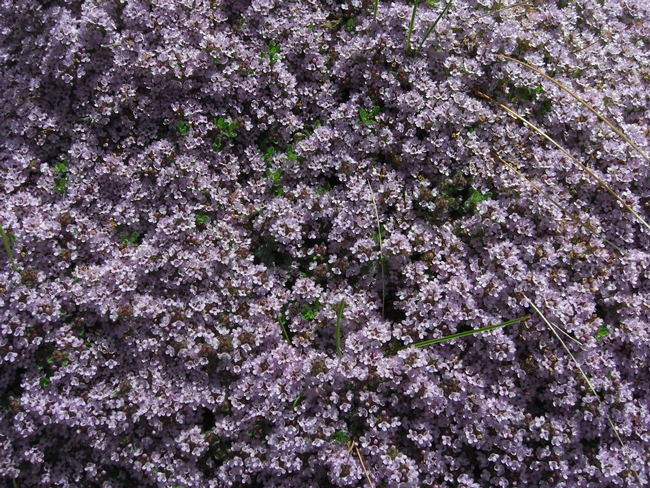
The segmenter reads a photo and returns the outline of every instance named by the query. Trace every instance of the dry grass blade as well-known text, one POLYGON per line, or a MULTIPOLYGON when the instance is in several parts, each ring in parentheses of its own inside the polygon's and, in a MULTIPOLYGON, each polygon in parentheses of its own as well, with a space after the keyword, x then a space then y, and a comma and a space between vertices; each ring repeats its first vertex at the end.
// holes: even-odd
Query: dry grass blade
MULTIPOLYGON (((579 363, 566 345, 555 329, 557 328, 546 318, 538 307, 524 294, 524 298, 528 301, 535 311, 546 324, 560 342, 565 350, 576 366, 587 384, 590 391, 596 398, 601 408, 603 404, 599 396, 579 363)), ((605 415, 609 423, 613 430, 618 441, 621 446, 629 464, 630 470, 634 473, 640 487, 641 485, 640 477, 637 472, 632 469, 632 463, 627 449, 609 414, 605 411, 605 415)))
POLYGON ((481 92, 476 92, 478 95, 491 101, 498 105, 505 110, 511 115, 525 124, 554 145, 578 165, 604 188, 618 201, 622 204, 625 209, 631 213, 650 231, 650 225, 633 209, 620 197, 600 178, 564 148, 542 130, 522 117, 514 111, 506 106, 495 100, 489 96, 481 92))
POLYGON ((345 304, 344 298, 342 299, 339 305, 337 313, 336 337, 336 347, 339 358, 342 358, 341 339, 341 321, 345 304))
POLYGON ((629 256, 629 254, 621 249, 610 241, 599 235, 599 233, 588 222, 586 223, 581 222, 577 217, 569 212, 539 187, 514 167, 501 158, 499 155, 493 152, 492 154, 519 176, 527 182, 536 190, 541 194, 549 201, 558 208, 569 218, 576 224, 581 226, 596 235, 623 255, 629 256))
POLYGON ((360 462, 365 475, 369 484, 370 488, 374 488, 374 485, 371 480, 369 474, 367 470, 359 449, 356 445, 356 441, 352 439, 350 446, 350 448, 348 452, 350 452, 352 448, 355 448, 360 462))
POLYGON ((16 267, 9 241, 8 237, 4 231, 3 227, 0 224, 0 234, 2 239, 12 268, 14 272, 17 272, 17 267, 16 267))
POLYGON ((370 191, 377 222, 380 258, 381 271, 382 275, 382 319, 385 318, 385 281, 383 259, 382 243, 381 228, 376 202, 372 188, 368 180, 367 181, 370 191))
POLYGON ((577 94, 573 91, 540 70, 523 61, 501 54, 497 54, 497 56, 515 62, 532 70, 541 75, 571 95, 588 109, 602 121, 606 123, 613 131, 621 137, 643 157, 650 164, 650 157, 647 155, 632 141, 619 129, 611 122, 597 111, 577 94))

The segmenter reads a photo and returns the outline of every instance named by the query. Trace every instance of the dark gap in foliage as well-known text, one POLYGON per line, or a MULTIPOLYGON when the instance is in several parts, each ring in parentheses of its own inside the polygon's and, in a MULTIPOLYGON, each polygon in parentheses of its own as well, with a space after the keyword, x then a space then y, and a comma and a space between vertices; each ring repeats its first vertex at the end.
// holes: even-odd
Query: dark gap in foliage
POLYGON ((326 188, 329 187, 330 189, 341 185, 342 183, 338 176, 337 172, 333 172, 329 175, 325 176, 325 186, 322 188, 326 188))
POLYGON ((268 267, 277 267, 284 268, 290 265, 293 261, 291 256, 284 251, 284 246, 278 244, 273 236, 260 236, 253 239, 250 250, 254 255, 254 264, 258 265, 263 264, 268 267))
POLYGON ((213 411, 205 407, 201 407, 200 412, 202 431, 204 432, 211 431, 215 427, 216 423, 216 417, 213 411))
MULTIPOLYGON (((404 311, 397 308, 397 304, 400 301, 396 294, 396 291, 393 286, 386 285, 386 291, 384 305, 384 315, 385 319, 391 322, 396 323, 402 323, 406 319, 406 315, 404 311)), ((378 279, 381 279, 381 276, 378 276, 378 279)))
POLYGON ((235 1, 223 2, 223 8, 227 15, 227 21, 230 26, 237 28, 241 28, 241 24, 240 22, 244 14, 248 9, 252 3, 252 0, 233 0, 235 1))

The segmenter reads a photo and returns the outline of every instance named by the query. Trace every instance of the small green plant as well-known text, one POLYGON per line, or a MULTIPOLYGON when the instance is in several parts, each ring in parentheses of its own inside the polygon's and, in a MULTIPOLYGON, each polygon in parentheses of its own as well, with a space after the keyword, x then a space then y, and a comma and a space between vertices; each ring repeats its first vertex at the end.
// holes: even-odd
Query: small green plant
POLYGON ((135 231, 131 233, 130 237, 128 237, 120 232, 120 237, 122 244, 126 245, 129 244, 135 244, 139 234, 135 231))
POLYGON ((471 188, 472 192, 471 192, 469 197, 463 204, 466 209, 472 214, 476 212, 478 204, 485 200, 489 199, 493 195, 489 192, 482 194, 475 189, 471 188))
POLYGON ((236 122, 231 122, 229 123, 223 120, 225 119, 221 118, 215 118, 213 123, 221 132, 225 137, 234 138, 238 135, 234 130, 236 127, 236 122))
POLYGON ((42 387, 46 387, 50 385, 51 383, 50 379, 48 377, 44 376, 39 379, 39 383, 42 387))
POLYGON ((288 145, 286 155, 286 159, 292 161, 293 161, 297 159, 297 157, 293 151, 293 145, 288 145))
POLYGON ((374 106, 369 113, 363 108, 359 109, 359 123, 362 125, 372 125, 375 121, 373 120, 379 111, 379 106, 374 106))
POLYGON ((274 146, 268 147, 266 151, 262 154, 262 157, 268 166, 270 165, 271 161, 272 158, 276 151, 274 147, 272 147, 274 146))
POLYGON ((326 181, 324 185, 316 190, 316 193, 320 195, 322 195, 324 194, 331 189, 331 187, 330 183, 326 181))
POLYGON ((7 254, 12 268, 17 273, 17 268, 14 260, 10 244, 15 241, 15 237, 11 234, 6 234, 1 224, 0 227, 0 234, 2 238, 5 248, 7 254))
POLYGON ((300 315, 303 320, 313 320, 316 316, 317 312, 321 305, 318 299, 311 305, 306 305, 308 304, 303 305, 301 310, 300 315))
POLYGON ((280 49, 278 45, 276 45, 275 41, 271 40, 266 51, 262 53, 262 57, 268 57, 271 65, 273 65, 281 58, 278 54, 280 49))
POLYGON ((267 169, 267 175, 271 180, 272 187, 276 195, 277 196, 281 196, 284 194, 284 190, 280 187, 281 179, 281 175, 282 173, 281 168, 276 168, 275 170, 267 169))
POLYGON ((55 190, 60 193, 64 195, 67 182, 67 178, 65 176, 68 170, 67 165, 67 158, 62 161, 58 162, 56 167, 52 170, 62 176, 54 179, 55 185, 55 190))
POLYGON ((208 216, 199 211, 195 216, 195 221, 197 226, 201 226, 204 225, 209 218, 208 216))
POLYGON ((354 21, 351 17, 351 19, 349 19, 346 25, 346 27, 348 31, 350 34, 355 34, 354 21))
POLYGON ((351 438, 346 432, 342 431, 337 431, 332 434, 331 433, 330 439, 337 443, 342 443, 346 442, 346 443, 351 440, 351 438))
POLYGON ((601 340, 605 338, 609 333, 610 332, 608 328, 604 326, 599 326, 594 336, 597 340, 601 340))
POLYGON ((180 120, 179 122, 178 120, 177 128, 179 132, 182 136, 185 136, 188 132, 190 127, 189 124, 184 122, 185 121, 180 120))

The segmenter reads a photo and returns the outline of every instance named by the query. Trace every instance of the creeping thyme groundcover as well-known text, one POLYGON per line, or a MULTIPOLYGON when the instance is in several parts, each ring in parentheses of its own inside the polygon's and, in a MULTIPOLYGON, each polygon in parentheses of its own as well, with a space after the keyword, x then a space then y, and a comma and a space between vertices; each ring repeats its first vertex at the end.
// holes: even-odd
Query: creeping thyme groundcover
POLYGON ((650 460, 650 189, 649 168, 650 4, 647 0, 467 0, 441 1, 281 0, 3 0, 0 10, 0 165, 2 172, 0 272, 0 481, 14 487, 420 487, 585 487, 648 486, 650 460))

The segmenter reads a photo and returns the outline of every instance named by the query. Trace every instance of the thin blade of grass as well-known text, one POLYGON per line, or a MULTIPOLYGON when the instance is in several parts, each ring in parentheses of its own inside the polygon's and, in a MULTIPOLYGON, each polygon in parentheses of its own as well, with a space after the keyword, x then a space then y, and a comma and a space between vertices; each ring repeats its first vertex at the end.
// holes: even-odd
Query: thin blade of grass
POLYGON ((650 164, 650 157, 643 152, 639 147, 611 122, 597 111, 589 104, 573 91, 545 73, 525 62, 502 54, 497 54, 497 56, 515 62, 532 70, 541 75, 571 95, 588 109, 602 121, 608 125, 614 132, 622 138, 644 158, 650 164))
POLYGON ((576 224, 581 226, 596 235, 623 255, 629 256, 630 254, 621 249, 610 241, 601 236, 588 222, 584 223, 578 219, 579 218, 569 212, 539 187, 514 167, 501 158, 497 153, 493 152, 492 154, 519 176, 526 181, 549 201, 563 212, 563 214, 572 220, 576 224))
POLYGON ((14 272, 17 272, 17 267, 16 267, 11 248, 8 237, 4 231, 4 230, 1 224, 0 227, 0 234, 2 238, 11 266, 14 272))
POLYGON ((285 326, 281 321, 280 323, 281 327, 283 334, 283 335, 289 344, 292 345, 292 343, 287 330, 285 326))
POLYGON ((424 37, 421 42, 417 50, 419 51, 422 47, 424 43, 428 38, 432 31, 433 31, 440 20, 447 11, 451 5, 452 1, 453 0, 449 0, 442 12, 439 15, 426 32, 424 37))
MULTIPOLYGON (((537 306, 524 294, 524 298, 528 301, 535 311, 546 324, 560 342, 567 353, 577 367, 592 393, 596 398, 601 408, 603 404, 599 396, 596 392, 592 384, 577 360, 568 348, 565 343, 556 331, 554 325, 548 320, 537 306)), ((630 469, 635 475, 640 487, 641 483, 640 478, 637 472, 632 467, 632 462, 628 452, 627 448, 622 439, 611 418, 606 411, 605 415, 616 436, 618 441, 621 446, 629 464, 630 469)))
POLYGON ((385 318, 385 282, 384 269, 383 256, 382 243, 381 228, 376 202, 372 188, 369 181, 367 181, 370 191, 377 222, 378 230, 379 247, 380 255, 381 256, 380 260, 382 279, 382 319, 385 318))
POLYGON ((342 357, 341 342, 341 321, 345 304, 344 298, 342 299, 339 305, 337 313, 336 337, 336 343, 337 353, 340 359, 342 357))
POLYGON ((650 225, 633 209, 620 197, 600 178, 564 148, 542 130, 522 117, 517 113, 511 109, 485 94, 481 92, 475 92, 480 96, 489 100, 490 100, 505 110, 511 115, 525 124, 550 142, 560 150, 579 166, 588 174, 593 178, 604 188, 618 201, 622 204, 625 209, 631 213, 650 231, 650 225))
POLYGON ((410 41, 414 24, 417 9, 419 1, 415 0, 414 7, 413 6, 412 16, 409 25, 406 44, 405 51, 408 53, 410 50, 410 41))
POLYGON ((356 446, 356 441, 353 440, 351 445, 351 449, 353 447, 356 449, 357 455, 361 464, 363 470, 369 484, 370 488, 374 488, 374 485, 371 480, 369 474, 367 470, 359 449, 357 445, 356 446))
POLYGON ((430 345, 448 341, 459 338, 480 333, 486 332, 527 320, 530 318, 530 315, 514 319, 498 324, 484 327, 477 329, 457 333, 413 344, 396 349, 388 352, 388 354, 392 353, 412 347, 424 347, 430 345))
POLYGON ((377 0, 375 0, 374 5, 374 18, 375 22, 377 20, 378 6, 379 1, 377 0))

